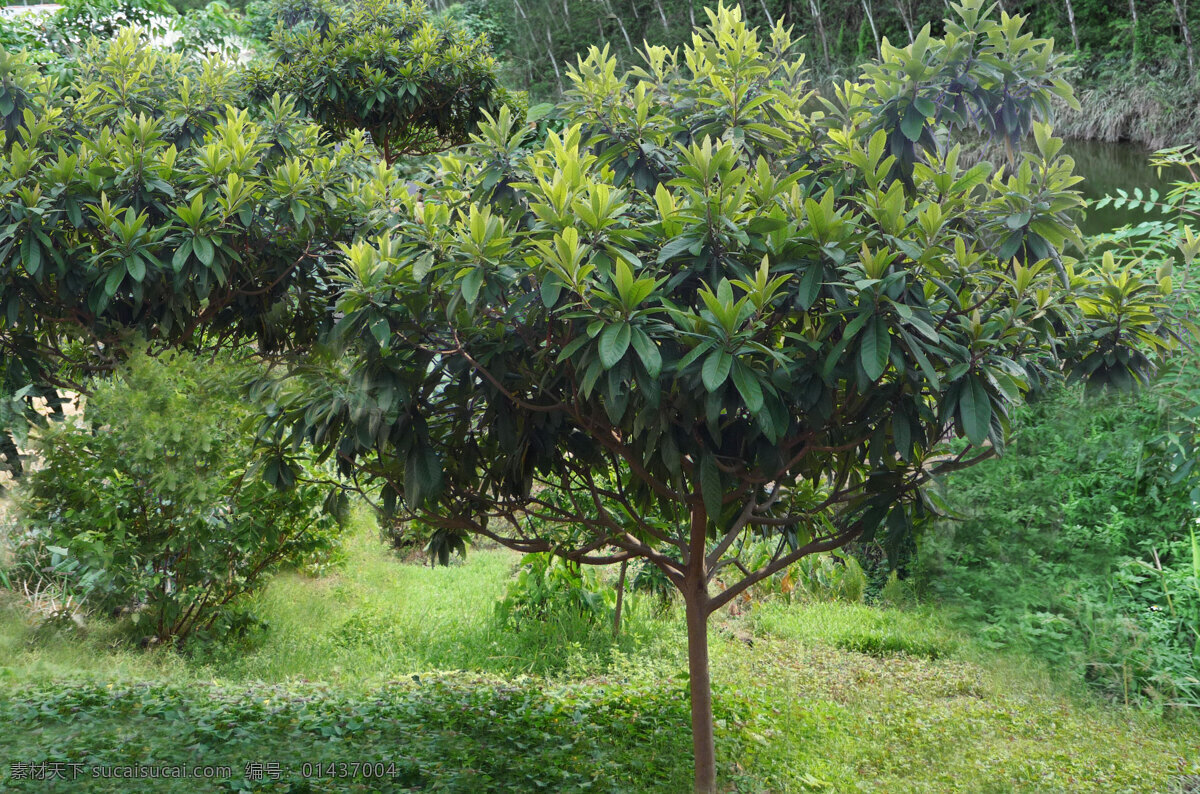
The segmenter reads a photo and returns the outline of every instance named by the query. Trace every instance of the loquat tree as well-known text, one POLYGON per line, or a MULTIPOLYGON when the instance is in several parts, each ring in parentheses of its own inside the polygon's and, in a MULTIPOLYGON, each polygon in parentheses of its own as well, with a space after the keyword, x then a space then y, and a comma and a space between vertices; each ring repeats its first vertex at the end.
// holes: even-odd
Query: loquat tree
POLYGON ((1081 205, 1071 161, 1039 117, 1054 95, 1072 101, 1049 42, 1024 33, 1020 17, 989 18, 980 0, 963 0, 938 39, 926 28, 904 49, 882 44, 882 59, 825 98, 810 92, 788 28, 750 29, 736 7, 718 7, 681 53, 647 47, 642 66, 620 75, 611 52, 594 49, 576 63, 561 111, 571 126, 539 140, 504 109, 481 125, 469 148, 439 157, 420 199, 406 197, 393 230, 344 247, 333 346, 272 385, 272 425, 280 443, 313 444, 385 510, 449 532, 483 536, 522 552, 547 551, 585 565, 644 558, 658 567, 682 595, 686 615, 696 792, 715 791, 716 771, 707 634, 709 617, 751 586, 806 556, 877 536, 896 545, 938 509, 931 481, 1003 450, 1009 409, 1033 386, 1084 369, 1090 378, 1121 383, 1144 379, 1178 338, 1163 316, 1159 283, 1117 269, 1085 270, 1066 251, 1081 245, 1071 212, 1081 205), (966 167, 955 140, 965 130, 1003 136, 1013 148, 1010 162, 966 167), (772 542, 774 553, 753 562, 740 551, 752 540, 772 542), (1019 152, 1030 131, 1036 146, 1019 152))

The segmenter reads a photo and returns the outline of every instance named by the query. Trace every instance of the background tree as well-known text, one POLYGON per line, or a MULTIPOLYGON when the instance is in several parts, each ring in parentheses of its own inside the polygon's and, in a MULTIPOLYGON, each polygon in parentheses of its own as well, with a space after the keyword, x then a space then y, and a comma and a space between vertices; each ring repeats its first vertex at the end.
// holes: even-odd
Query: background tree
POLYGON ((395 2, 391 0, 362 0, 349 5, 307 4, 300 8, 282 6, 278 25, 270 41, 270 55, 248 71, 251 95, 264 102, 276 93, 295 96, 299 109, 321 123, 328 130, 343 136, 359 129, 368 132, 389 166, 406 155, 425 154, 464 143, 487 112, 495 112, 503 100, 486 38, 468 35, 459 25, 430 16, 423 2, 395 2))
MULTIPOLYGON (((0 450, 10 471, 20 472, 18 447, 27 423, 42 421, 33 404, 40 397, 56 408, 59 388, 80 388, 89 375, 111 370, 124 354, 125 341, 137 337, 151 344, 197 349, 252 342, 263 355, 312 343, 331 323, 328 269, 342 243, 378 220, 377 209, 395 204, 394 196, 373 189, 372 152, 362 132, 341 118, 339 144, 299 109, 294 98, 260 93, 261 104, 250 100, 238 65, 221 57, 204 60, 154 49, 128 29, 112 42, 93 41, 61 77, 61 67, 34 64, 26 53, 0 51, 0 118, 5 136, 0 165, 0 450)), ((362 119, 394 160, 400 140, 415 145, 455 131, 499 100, 480 40, 458 49, 425 19, 423 7, 379 3, 356 10, 357 39, 325 39, 320 52, 344 66, 374 40, 393 79, 402 74, 403 112, 389 99, 382 120, 362 119), (388 22, 367 31, 362 20, 373 13, 388 22), (403 18, 404 44, 382 42, 396 31, 403 18), (422 53, 435 46, 440 51, 433 67, 422 53), (456 84, 449 76, 456 69, 472 76, 456 84), (455 85, 466 93, 448 98, 442 91, 455 85)), ((313 14, 289 5, 281 13, 313 14)), ((348 22, 331 27, 349 36, 348 22)))
POLYGON ((966 2, 935 39, 926 25, 905 50, 884 45, 883 58, 827 99, 812 100, 789 30, 779 24, 763 38, 732 8, 719 8, 679 56, 659 46, 644 50, 645 65, 621 75, 610 49, 594 49, 569 72, 572 87, 561 110, 575 124, 540 141, 503 109, 463 152, 440 157, 421 201, 405 197, 393 231, 346 247, 333 348, 269 386, 278 441, 313 444, 386 511, 452 531, 484 536, 523 552, 548 551, 581 564, 608 564, 644 557, 684 596, 697 791, 714 791, 715 771, 707 638, 707 618, 751 586, 808 555, 879 534, 892 547, 904 542, 936 507, 929 481, 1003 449, 1008 409, 1032 386, 1061 376, 1076 361, 1094 382, 1128 385, 1150 374, 1150 353, 1172 345, 1172 330, 1159 319, 1159 285, 1123 271, 1077 272, 1063 245, 1080 243, 1069 212, 1079 205, 1071 163, 1047 128, 1033 121, 1055 95, 1070 101, 1049 42, 1023 34, 1022 19, 988 20, 980 2, 966 2), (1033 128, 1037 146, 997 171, 986 163, 965 169, 947 138, 970 126, 1018 144, 1033 128), (775 552, 754 562, 742 551, 755 540, 772 542, 775 552))
MULTIPOLYGON (((473 30, 488 31, 508 79, 537 96, 558 96, 563 92, 561 69, 589 46, 609 44, 624 67, 640 63, 632 48, 643 41, 672 48, 688 44, 695 21, 694 0, 658 0, 657 6, 635 0, 605 0, 601 4, 576 0, 466 0, 450 7, 452 14, 473 30)), ((1040 36, 1076 42, 1078 79, 1085 87, 1110 85, 1116 76, 1145 87, 1148 77, 1169 92, 1187 91, 1177 102, 1194 104, 1194 92, 1183 81, 1188 37, 1198 22, 1195 4, 1163 0, 1142 0, 1136 4, 1096 0, 1048 3, 1031 0, 1007 0, 995 4, 998 12, 1028 16, 1027 29, 1040 36), (1139 62, 1130 65, 1126 50, 1138 38, 1139 62)), ((748 23, 768 27, 778 20, 807 33, 798 46, 818 68, 813 80, 823 88, 854 75, 859 62, 877 54, 872 47, 859 47, 859 39, 870 35, 872 17, 879 38, 886 37, 893 43, 910 43, 917 29, 930 22, 934 36, 942 34, 941 20, 949 7, 948 0, 900 0, 866 3, 861 0, 763 0, 741 4, 748 23)))

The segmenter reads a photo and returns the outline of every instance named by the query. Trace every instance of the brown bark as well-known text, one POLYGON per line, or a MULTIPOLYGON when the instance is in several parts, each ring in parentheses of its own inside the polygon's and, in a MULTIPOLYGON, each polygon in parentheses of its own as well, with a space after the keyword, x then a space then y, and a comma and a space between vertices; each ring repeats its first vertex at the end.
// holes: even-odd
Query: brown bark
MULTIPOLYGON (((702 576, 690 579, 684 596, 687 630, 689 677, 694 758, 694 790, 696 794, 716 794, 715 748, 707 633, 708 621, 708 602, 707 585, 702 576)), ((693 559, 693 566, 703 568, 703 558, 693 559)))

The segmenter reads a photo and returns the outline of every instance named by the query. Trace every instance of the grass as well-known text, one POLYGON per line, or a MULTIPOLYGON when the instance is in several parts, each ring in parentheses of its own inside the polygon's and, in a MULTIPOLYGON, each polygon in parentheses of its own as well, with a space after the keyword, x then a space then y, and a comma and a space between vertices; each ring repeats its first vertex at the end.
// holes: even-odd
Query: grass
MULTIPOLYGON (((634 597, 621 640, 612 642, 608 627, 565 618, 513 631, 492 615, 518 558, 504 551, 475 551, 466 564, 440 570, 400 564, 359 517, 342 572, 317 580, 290 573, 277 576, 253 605, 270 626, 251 642, 202 646, 185 656, 164 649, 136 650, 124 646, 120 627, 97 620, 84 631, 33 629, 12 603, 0 615, 0 762, 85 760, 93 764, 227 763, 235 774, 213 790, 368 791, 685 791, 689 784, 689 744, 682 620, 676 609, 661 615, 634 597), (394 777, 307 780, 298 771, 303 763, 358 760, 394 763, 394 777), (293 770, 287 780, 246 780, 244 763, 276 760, 293 770)), ((1200 724, 1102 704, 1060 684, 1051 673, 1018 656, 996 656, 953 632, 932 608, 888 609, 846 604, 789 605, 770 601, 737 616, 715 615, 712 641, 721 774, 730 791, 1169 792, 1173 774, 1200 773, 1200 724)), ((56 791, 52 785, 0 779, 0 789, 56 791)), ((158 781, 140 790, 196 791, 196 783, 158 781)), ((92 781, 85 790, 128 791, 128 781, 92 781)))

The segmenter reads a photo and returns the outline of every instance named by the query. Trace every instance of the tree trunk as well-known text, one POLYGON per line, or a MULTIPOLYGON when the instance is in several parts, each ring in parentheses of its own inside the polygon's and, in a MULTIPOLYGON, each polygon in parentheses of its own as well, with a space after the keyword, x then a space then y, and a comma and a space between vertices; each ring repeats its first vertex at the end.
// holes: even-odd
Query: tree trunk
POLYGON ((1194 82, 1196 75, 1196 70, 1193 44, 1189 25, 1187 19, 1187 5, 1186 0, 1172 0, 1172 2, 1176 15, 1179 22, 1186 49, 1189 69, 1189 76, 1194 82))
POLYGON ((619 637, 620 631, 623 601, 625 589, 628 561, 627 559, 621 562, 614 614, 613 637, 615 639, 619 637))
POLYGON ((1075 52, 1079 50, 1079 43, 1075 17, 1071 0, 1064 0, 1067 13, 1074 48, 1075 52))
POLYGON ((604 0, 604 6, 610 19, 614 19, 616 21, 629 50, 630 54, 634 53, 635 49, 623 21, 622 17, 616 14, 609 0, 604 0))
POLYGON ((654 0, 654 4, 660 16, 664 32, 669 31, 668 21, 663 7, 660 0, 654 0))
POLYGON ((831 62, 829 48, 820 8, 818 4, 818 0, 809 0, 810 10, 817 28, 818 34, 821 40, 823 51, 825 65, 827 72, 831 70, 831 62))
POLYGON ((564 92, 564 86, 561 75, 553 49, 553 42, 550 29, 546 26, 545 30, 547 42, 546 52, 554 71, 560 95, 564 92))
POLYGON ((701 574, 699 581, 688 582, 688 592, 684 593, 687 630, 689 677, 694 758, 694 794, 716 794, 715 748, 713 726, 711 683, 709 663, 707 629, 708 625, 708 598, 706 582, 701 574))
POLYGON ((1132 32, 1131 41, 1131 48, 1134 60, 1138 59, 1138 18, 1136 4, 1135 0, 1129 0, 1129 6, 1131 18, 1131 28, 1132 32))
POLYGON ((765 0, 759 0, 761 8, 763 10, 769 26, 774 27, 774 21, 770 13, 766 4, 765 0))
POLYGON ((870 27, 877 52, 877 57, 882 60, 881 44, 879 35, 876 27, 872 8, 869 0, 861 0, 861 2, 865 15, 870 27))
POLYGON ((907 5, 907 0, 897 0, 896 5, 903 24, 907 32, 910 44, 913 43, 915 37, 912 16, 909 12, 907 5))

